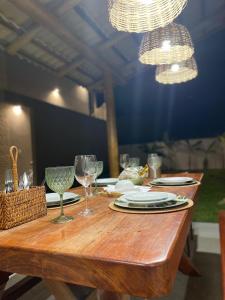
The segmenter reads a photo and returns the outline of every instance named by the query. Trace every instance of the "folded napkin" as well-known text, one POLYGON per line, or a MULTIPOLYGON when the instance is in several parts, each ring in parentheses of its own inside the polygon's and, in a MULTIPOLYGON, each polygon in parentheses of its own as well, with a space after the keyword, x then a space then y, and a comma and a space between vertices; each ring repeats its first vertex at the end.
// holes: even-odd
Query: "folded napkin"
POLYGON ((120 180, 115 184, 117 185, 108 185, 109 189, 113 190, 115 192, 120 192, 135 191, 135 187, 133 183, 129 180, 120 180))
POLYGON ((142 168, 143 167, 131 167, 133 168, 128 168, 122 171, 122 172, 119 176, 119 180, 122 180, 120 181, 127 179, 131 181, 132 181, 132 183, 139 185, 143 184, 144 178, 142 175, 141 177, 139 173, 142 168))
POLYGON ((150 187, 142 186, 136 186, 129 180, 121 180, 115 185, 109 185, 103 189, 109 193, 118 193, 123 194, 133 192, 146 192, 150 190, 150 187))

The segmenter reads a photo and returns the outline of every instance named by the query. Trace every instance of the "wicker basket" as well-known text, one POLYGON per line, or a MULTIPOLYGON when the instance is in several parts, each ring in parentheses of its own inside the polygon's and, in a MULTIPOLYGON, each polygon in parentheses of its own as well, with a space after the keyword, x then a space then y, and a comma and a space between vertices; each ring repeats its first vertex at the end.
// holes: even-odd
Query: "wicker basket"
POLYGON ((10 155, 12 162, 12 169, 14 192, 8 193, 0 192, 0 229, 8 229, 36 219, 43 216, 47 215, 47 208, 45 194, 45 186, 37 187, 33 187, 29 189, 18 190, 18 173, 17 168, 18 150, 16 146, 12 146, 10 149, 10 155))
POLYGON ((47 215, 47 209, 45 195, 45 186, 41 187, 33 187, 28 190, 17 191, 7 194, 3 192, 0 193, 0 229, 8 229, 36 219, 43 216, 47 215))

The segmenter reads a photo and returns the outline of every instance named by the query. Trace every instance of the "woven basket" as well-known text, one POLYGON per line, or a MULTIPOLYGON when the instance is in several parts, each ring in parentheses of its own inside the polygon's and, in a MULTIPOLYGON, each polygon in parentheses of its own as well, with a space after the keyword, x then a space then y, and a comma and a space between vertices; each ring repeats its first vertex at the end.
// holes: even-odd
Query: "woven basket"
POLYGON ((173 23, 163 28, 159 28, 151 32, 145 33, 142 40, 139 52, 139 59, 141 63, 154 65, 178 63, 186 60, 192 57, 194 49, 191 37, 186 27, 179 24, 173 23))
POLYGON ((18 150, 17 146, 11 146, 9 150, 10 155, 12 163, 12 168, 13 182, 14 192, 7 193, 3 192, 0 192, 0 229, 8 229, 36 219, 43 216, 47 215, 47 208, 45 194, 45 186, 37 187, 33 187, 29 189, 18 190, 18 172, 17 168, 18 150))
POLYGON ((138 32, 136 33, 152 31, 157 28, 166 26, 172 22, 182 11, 186 5, 187 0, 156 0, 152 1, 142 0, 108 0, 109 19, 113 27, 120 31, 133 32, 138 32))
POLYGON ((46 201, 45 196, 45 190, 44 186, 40 187, 33 187, 28 190, 16 191, 17 192, 8 193, 0 192, 0 229, 8 229, 36 219, 40 217, 45 216, 47 213, 46 201))
POLYGON ((157 82, 164 84, 176 84, 186 82, 195 78, 198 74, 198 70, 196 62, 193 56, 192 58, 186 61, 177 64, 171 65, 158 65, 156 69, 156 73, 155 78, 157 82), (174 67, 179 67, 176 69, 172 68, 174 67))

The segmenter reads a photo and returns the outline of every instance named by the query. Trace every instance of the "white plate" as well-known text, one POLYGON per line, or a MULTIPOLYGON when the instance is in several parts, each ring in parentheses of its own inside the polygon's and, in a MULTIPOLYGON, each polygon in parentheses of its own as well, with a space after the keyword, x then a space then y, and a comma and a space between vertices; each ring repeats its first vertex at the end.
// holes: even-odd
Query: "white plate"
POLYGON ((170 183, 185 183, 193 181, 193 178, 189 177, 165 177, 163 178, 159 178, 154 180, 154 182, 165 183, 165 184, 170 183))
POLYGON ((118 178, 101 178, 96 180, 97 185, 103 185, 116 184, 118 182, 118 178))
MULTIPOLYGON (((55 204, 53 203, 57 204, 61 201, 60 200, 59 194, 55 193, 47 193, 46 196, 46 200, 47 204, 55 204)), ((63 196, 63 201, 68 201, 74 199, 78 199, 81 197, 77 194, 69 192, 65 192, 63 196)))
POLYGON ((176 199, 176 194, 169 193, 165 192, 150 192, 146 193, 141 192, 137 193, 133 193, 128 195, 125 195, 126 200, 131 201, 139 202, 138 201, 144 202, 148 202, 166 200, 168 201, 169 198, 169 200, 176 199))
POLYGON ((147 186, 134 186, 134 188, 133 189, 129 191, 129 190, 121 192, 122 191, 117 191, 115 187, 115 185, 108 185, 108 186, 104 188, 104 190, 110 193, 111 192, 117 192, 122 194, 125 195, 132 193, 140 192, 144 192, 144 193, 148 192, 151 188, 147 186))
POLYGON ((143 200, 137 200, 137 198, 133 200, 128 200, 127 197, 128 199, 127 195, 124 195, 118 198, 117 200, 128 203, 141 205, 154 204, 166 202, 170 201, 174 201, 177 197, 177 195, 172 193, 164 193, 167 194, 167 197, 166 197, 159 199, 143 200))
POLYGON ((124 201, 120 201, 118 198, 114 203, 115 205, 123 208, 138 209, 152 210, 159 209, 165 209, 183 205, 187 203, 188 201, 187 199, 183 200, 175 200, 158 203, 151 203, 153 204, 145 203, 133 203, 124 201))

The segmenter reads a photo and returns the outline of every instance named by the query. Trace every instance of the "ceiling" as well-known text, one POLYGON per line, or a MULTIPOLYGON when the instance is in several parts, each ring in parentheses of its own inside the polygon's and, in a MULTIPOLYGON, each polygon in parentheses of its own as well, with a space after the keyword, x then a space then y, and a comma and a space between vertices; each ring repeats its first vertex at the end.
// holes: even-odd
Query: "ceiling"
MULTIPOLYGON (((143 71, 146 67, 140 64, 138 60, 138 51, 141 35, 118 32, 114 30, 108 20, 107 5, 107 0, 0 0, 0 47, 10 55, 16 55, 21 59, 25 60, 59 76, 68 78, 91 89, 102 89, 104 74, 110 71, 115 85, 122 85, 139 72, 143 71)), ((194 43, 225 27, 225 0, 189 0, 186 8, 176 22, 182 23, 190 30, 194 43)))

